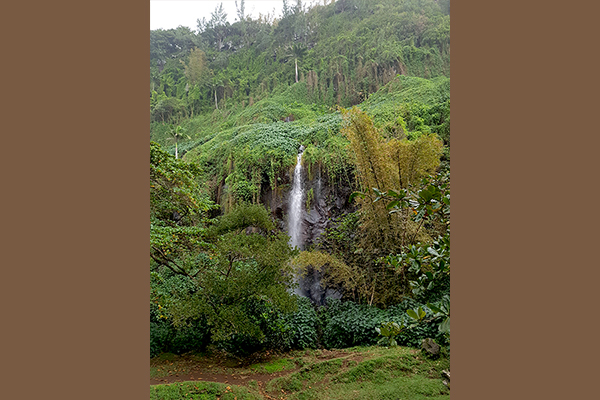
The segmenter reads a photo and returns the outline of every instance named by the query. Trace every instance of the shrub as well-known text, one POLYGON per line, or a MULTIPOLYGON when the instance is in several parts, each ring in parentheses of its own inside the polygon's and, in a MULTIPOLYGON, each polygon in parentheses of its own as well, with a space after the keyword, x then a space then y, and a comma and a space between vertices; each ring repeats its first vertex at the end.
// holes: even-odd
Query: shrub
POLYGON ((314 307, 308 298, 302 297, 297 297, 298 311, 295 312, 286 316, 286 321, 293 334, 291 341, 292 347, 300 349, 310 348, 314 348, 318 347, 319 339, 318 335, 319 327, 319 322, 317 313, 314 307))
POLYGON ((372 306, 362 305, 351 302, 341 302, 338 300, 329 300, 328 311, 330 318, 327 325, 324 328, 323 340, 325 348, 340 348, 357 346, 362 345, 372 345, 376 344, 378 334, 375 329, 384 319, 384 311, 372 306))
POLYGON ((439 344, 447 344, 447 339, 438 331, 438 323, 434 321, 415 325, 405 312, 409 309, 421 307, 427 312, 427 316, 432 316, 432 312, 424 305, 419 303, 412 299, 406 299, 396 305, 385 310, 372 306, 357 304, 349 301, 343 302, 338 300, 328 299, 328 305, 322 309, 323 316, 321 318, 323 325, 323 345, 327 348, 339 348, 375 345, 379 338, 376 328, 380 327, 382 322, 392 322, 405 327, 395 338, 398 345, 414 347, 419 347, 424 338, 434 338, 439 344))
POLYGON ((150 321, 150 356, 153 357, 166 352, 177 354, 181 354, 192 351, 204 351, 210 341, 210 334, 205 324, 201 321, 196 321, 185 327, 176 328, 168 321, 163 320, 159 321, 150 321))
POLYGON ((227 339, 217 342, 217 347, 221 348, 233 355, 242 356, 246 356, 252 353, 265 349, 289 350, 292 346, 294 332, 286 320, 285 314, 272 303, 264 299, 250 298, 243 306, 243 310, 255 326, 260 330, 260 334, 249 334, 233 333, 227 339))

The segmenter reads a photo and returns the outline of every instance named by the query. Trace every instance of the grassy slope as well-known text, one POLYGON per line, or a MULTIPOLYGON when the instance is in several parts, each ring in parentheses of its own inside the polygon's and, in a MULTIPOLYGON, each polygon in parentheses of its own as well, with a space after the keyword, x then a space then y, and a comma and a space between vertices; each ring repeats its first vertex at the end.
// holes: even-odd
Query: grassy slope
MULTIPOLYGON (((230 190, 246 191, 248 199, 260 191, 261 180, 269 179, 273 188, 279 176, 295 166, 297 150, 301 143, 307 148, 304 164, 320 163, 331 176, 350 168, 346 150, 347 140, 340 135, 341 117, 339 111, 307 102, 305 83, 299 82, 281 93, 262 100, 252 105, 225 110, 218 110, 181 122, 190 139, 179 143, 179 152, 187 162, 198 163, 204 171, 203 181, 208 192, 215 194, 217 186, 229 176, 230 190), (288 115, 294 115, 295 121, 288 123, 280 121, 288 115)), ((440 77, 430 80, 413 77, 399 76, 357 106, 372 115, 377 126, 392 131, 398 131, 398 119, 401 115, 406 122, 408 130, 436 132, 440 128, 438 115, 448 109, 446 103, 449 97, 449 78, 440 77)), ((151 127, 151 139, 159 143, 168 151, 174 154, 174 144, 168 140, 167 126, 155 122, 151 127)))
MULTIPOLYGON (((388 348, 376 347, 358 347, 330 352, 317 350, 296 352, 247 367, 227 368, 222 370, 231 373, 243 374, 279 372, 284 369, 289 370, 289 365, 295 365, 293 372, 275 378, 262 385, 258 385, 251 378, 244 387, 222 383, 206 382, 186 382, 151 386, 151 399, 235 399, 345 399, 402 399, 409 400, 432 399, 449 399, 449 390, 442 384, 441 371, 449 368, 449 359, 444 357, 437 360, 431 360, 423 356, 420 351, 405 347, 388 348)), ((154 372, 155 376, 159 367, 155 366, 154 372)), ((215 366, 211 364, 211 371, 215 371, 215 366)), ((177 369, 177 365, 171 367, 177 369)))
MULTIPOLYGON (((250 126, 255 124, 278 125, 282 119, 289 115, 294 115, 296 124, 311 126, 319 117, 336 112, 335 110, 309 102, 306 97, 305 83, 300 82, 293 85, 282 93, 264 99, 250 106, 240 106, 226 110, 218 110, 182 121, 181 125, 186 129, 186 133, 191 136, 192 140, 185 140, 179 144, 179 148, 190 149, 203 144, 210 140, 223 141, 237 131, 244 131, 250 126)), ((430 79, 403 76, 399 76, 357 106, 382 122, 395 119, 393 114, 400 106, 417 103, 428 106, 433 106, 448 99, 450 92, 450 78, 441 77, 430 79)), ((175 147, 173 143, 168 140, 168 125, 154 122, 151 126, 151 140, 156 141, 174 154, 175 147)))

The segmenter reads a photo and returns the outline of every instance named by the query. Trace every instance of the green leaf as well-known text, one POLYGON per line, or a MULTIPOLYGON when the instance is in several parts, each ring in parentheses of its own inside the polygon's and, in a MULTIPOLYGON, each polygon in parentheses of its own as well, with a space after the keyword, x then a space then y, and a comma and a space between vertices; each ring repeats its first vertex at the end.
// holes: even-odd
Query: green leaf
POLYGON ((440 255, 435 249, 431 247, 427 247, 427 249, 428 253, 429 253, 437 257, 441 256, 440 255))
POLYGON ((411 309, 409 309, 406 311, 409 316, 410 317, 416 320, 419 320, 418 313, 411 309))
POLYGON ((399 200, 396 200, 392 201, 386 205, 386 209, 388 209, 388 210, 395 207, 399 207, 397 206, 401 203, 400 202, 399 200))
POLYGON ((373 190, 375 194, 377 194, 378 197, 385 197, 387 193, 385 192, 383 192, 376 188, 372 188, 372 190, 373 190))
POLYGON ((440 332, 445 333, 450 333, 450 317, 447 317, 439 326, 438 328, 440 332))
POLYGON ((432 311, 436 313, 440 313, 442 312, 440 308, 437 306, 431 303, 427 303, 427 307, 431 309, 432 311))
POLYGON ((365 198, 365 194, 361 192, 353 192, 349 197, 349 202, 351 202, 355 199, 354 198, 358 196, 358 197, 365 198))

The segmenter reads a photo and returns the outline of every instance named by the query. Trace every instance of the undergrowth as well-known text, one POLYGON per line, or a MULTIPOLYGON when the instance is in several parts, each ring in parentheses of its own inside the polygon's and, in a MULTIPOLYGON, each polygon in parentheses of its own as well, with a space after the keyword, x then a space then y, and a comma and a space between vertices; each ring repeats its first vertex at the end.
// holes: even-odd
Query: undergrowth
POLYGON ((150 387, 150 400, 179 400, 183 399, 198 400, 258 400, 262 398, 245 387, 212 382, 182 382, 165 385, 156 385, 150 387))

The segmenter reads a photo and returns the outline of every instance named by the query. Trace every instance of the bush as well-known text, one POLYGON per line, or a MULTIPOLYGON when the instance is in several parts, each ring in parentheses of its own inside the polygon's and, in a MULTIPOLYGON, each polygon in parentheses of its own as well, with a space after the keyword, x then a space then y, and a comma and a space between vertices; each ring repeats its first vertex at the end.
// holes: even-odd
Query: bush
POLYGON ((169 321, 164 320, 160 321, 150 321, 150 356, 153 357, 166 352, 177 354, 181 354, 192 351, 204 351, 210 342, 210 334, 205 324, 201 321, 196 321, 185 327, 175 328, 169 321))
POLYGON ((310 300, 304 297, 297 297, 298 311, 285 317, 288 325, 293 333, 291 344, 293 348, 301 349, 310 348, 318 348, 319 338, 318 332, 319 330, 319 322, 317 313, 310 300))
POLYGON ((343 302, 338 300, 328 299, 328 306, 322 311, 327 315, 321 318, 324 322, 323 331, 323 343, 325 348, 339 348, 375 345, 378 339, 378 334, 375 328, 380 327, 382 322, 394 322, 400 325, 404 324, 406 327, 396 338, 397 343, 404 346, 419 347, 423 338, 433 338, 440 344, 446 344, 447 340, 438 330, 438 325, 435 321, 415 325, 413 320, 406 313, 406 309, 422 307, 426 311, 429 318, 432 313, 425 305, 419 303, 412 299, 406 299, 402 302, 386 310, 380 309, 372 306, 357 304, 349 301, 343 302))
POLYGON ((217 342, 216 345, 229 353, 238 356, 246 356, 250 354, 261 350, 268 349, 289 350, 292 346, 293 331, 290 325, 286 321, 285 316, 282 311, 269 301, 258 299, 251 299, 244 304, 243 308, 251 321, 261 332, 253 335, 249 334, 239 334, 235 333, 230 335, 228 339, 217 342))
MULTIPOLYGON (((254 352, 267 349, 276 349, 281 350, 315 348, 341 348, 376 345, 380 338, 376 330, 384 322, 393 322, 406 326, 395 338, 398 345, 419 348, 424 338, 433 338, 441 345, 448 345, 447 339, 438 329, 438 321, 434 321, 417 324, 406 314, 406 310, 421 307, 427 314, 425 319, 431 318, 432 312, 426 306, 412 299, 406 299, 396 305, 385 310, 372 306, 333 299, 327 299, 327 305, 316 308, 308 298, 296 297, 298 308, 295 312, 285 314, 266 301, 255 299, 245 304, 244 308, 263 333, 260 337, 241 334, 232 334, 228 339, 213 343, 218 347, 233 355, 246 356, 254 352)), ((208 328, 202 321, 196 321, 185 327, 175 328, 169 321, 153 317, 151 321, 151 357, 167 352, 180 354, 191 351, 204 351, 211 340, 208 328)))
POLYGON ((375 307, 357 304, 349 301, 345 302, 329 299, 328 306, 329 321, 324 328, 323 337, 323 343, 326 348, 341 348, 366 345, 372 345, 376 344, 378 335, 375 329, 385 320, 385 312, 375 307))
POLYGON ((396 338, 398 344, 413 347, 420 347, 423 339, 428 338, 434 338, 436 342, 442 345, 448 344, 446 338, 438 331, 438 322, 434 321, 426 322, 418 324, 405 313, 409 309, 416 309, 420 307, 426 312, 425 319, 429 319, 433 314, 430 309, 423 304, 418 302, 413 299, 407 298, 400 303, 386 310, 388 320, 401 324, 403 323, 406 327, 396 338))

